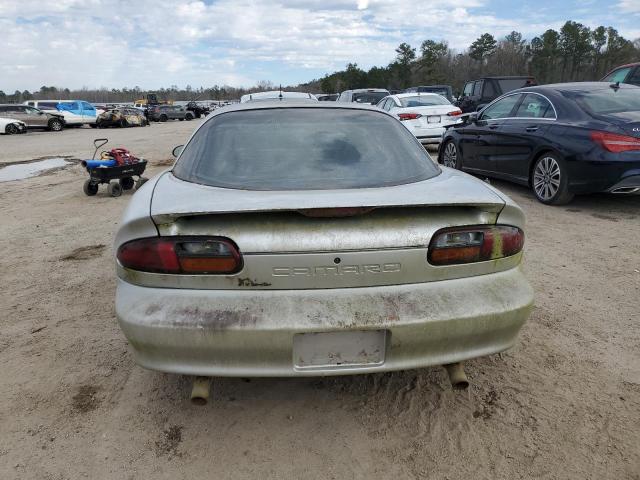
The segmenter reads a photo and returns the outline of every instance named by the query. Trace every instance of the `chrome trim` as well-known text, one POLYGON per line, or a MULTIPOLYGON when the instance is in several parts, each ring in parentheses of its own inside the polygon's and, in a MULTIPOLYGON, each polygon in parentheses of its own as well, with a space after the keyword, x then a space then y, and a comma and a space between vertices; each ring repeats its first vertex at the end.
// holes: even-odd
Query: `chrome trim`
MULTIPOLYGON (((519 91, 515 92, 510 92, 496 99, 487 105, 481 110, 478 113, 478 120, 483 120, 480 116, 481 116, 484 111, 498 101, 513 95, 523 95, 530 94, 537 95, 542 97, 549 102, 552 107, 554 112, 555 118, 533 118, 535 120, 539 120, 556 121, 558 118, 557 111, 552 101, 546 96, 542 94, 537 92, 525 91, 519 91)), ((532 120, 531 117, 504 117, 497 119, 488 119, 484 120, 488 122, 494 120, 494 121, 503 120, 532 120)))

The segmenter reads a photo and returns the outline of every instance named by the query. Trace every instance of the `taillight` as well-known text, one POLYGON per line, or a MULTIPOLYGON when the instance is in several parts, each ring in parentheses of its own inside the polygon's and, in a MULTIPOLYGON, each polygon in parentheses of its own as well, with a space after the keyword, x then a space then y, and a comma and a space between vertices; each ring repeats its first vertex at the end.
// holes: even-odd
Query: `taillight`
POLYGON ((592 140, 597 143, 610 152, 619 153, 627 151, 640 150, 640 138, 624 135, 615 134, 602 131, 592 131, 590 135, 592 140))
POLYGON ((456 227, 439 230, 433 237, 429 245, 428 262, 434 265, 445 265, 470 263, 498 259, 514 255, 521 251, 524 245, 524 232, 517 227, 497 225, 498 226, 456 227))
POLYGON ((448 111, 447 116, 458 116, 462 115, 462 111, 460 110, 455 110, 453 111, 449 112, 448 111))
POLYGON ((399 113, 398 116, 401 121, 412 120, 418 119, 418 118, 422 117, 422 115, 418 113, 399 113))
POLYGON ((242 257, 236 245, 230 240, 226 238, 214 237, 156 237, 134 240, 126 243, 119 247, 116 257, 123 267, 146 272, 176 274, 229 274, 239 272, 242 268, 242 257))

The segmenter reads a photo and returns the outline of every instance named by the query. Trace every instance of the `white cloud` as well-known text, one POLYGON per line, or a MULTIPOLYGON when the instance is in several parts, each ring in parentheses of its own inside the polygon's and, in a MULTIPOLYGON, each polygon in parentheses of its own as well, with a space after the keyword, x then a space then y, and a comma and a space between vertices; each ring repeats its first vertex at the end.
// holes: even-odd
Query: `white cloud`
MULTIPOLYGON (((452 48, 463 49, 485 31, 500 37, 513 30, 538 34, 551 27, 543 19, 514 21, 488 14, 485 0, 430 0, 419 2, 412 0, 278 0, 274 3, 257 0, 218 0, 214 2, 194 0, 59 0, 52 2, 29 0, 14 2, 0 0, 0 28, 4 44, 0 51, 0 90, 38 89, 42 85, 132 87, 154 88, 171 85, 210 86, 216 84, 251 85, 262 78, 285 84, 300 81, 344 67, 345 63, 355 61, 363 68, 386 64, 394 58, 396 45, 405 41, 416 47, 427 38, 448 40, 452 48)), ((640 0, 621 0, 620 7, 632 12, 640 0)))
POLYGON ((640 0, 620 0, 620 1, 617 7, 624 12, 631 13, 640 14, 640 0))

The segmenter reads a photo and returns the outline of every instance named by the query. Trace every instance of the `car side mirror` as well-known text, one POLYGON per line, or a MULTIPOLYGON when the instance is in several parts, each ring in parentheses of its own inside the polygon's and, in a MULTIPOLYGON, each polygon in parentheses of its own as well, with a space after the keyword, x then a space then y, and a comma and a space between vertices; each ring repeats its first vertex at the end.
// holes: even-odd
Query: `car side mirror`
POLYGON ((180 145, 175 147, 174 148, 172 151, 172 155, 176 158, 180 155, 184 148, 184 145, 180 145))
POLYGON ((468 122, 468 123, 472 123, 475 124, 478 120, 478 112, 473 112, 469 114, 467 118, 468 122))

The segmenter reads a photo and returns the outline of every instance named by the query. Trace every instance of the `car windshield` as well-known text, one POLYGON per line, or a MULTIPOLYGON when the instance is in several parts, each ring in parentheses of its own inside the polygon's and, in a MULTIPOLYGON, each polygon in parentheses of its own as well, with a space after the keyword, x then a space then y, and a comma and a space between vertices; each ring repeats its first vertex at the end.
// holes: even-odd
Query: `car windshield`
POLYGON ((376 104, 383 98, 389 94, 386 92, 363 92, 359 93, 353 93, 353 102, 363 103, 376 104))
POLYGON ((446 105, 450 105, 450 103, 447 99, 440 95, 434 94, 430 95, 429 94, 425 95, 415 95, 417 96, 399 98, 402 107, 418 107, 429 106, 446 105))
POLYGON ((212 118, 199 129, 185 148, 173 170, 175 176, 186 181, 225 188, 257 190, 295 190, 369 188, 410 183, 424 180, 437 175, 439 170, 413 136, 401 123, 381 112, 344 109, 286 108, 229 112, 212 118))
POLYGON ((617 89, 609 87, 591 91, 581 90, 563 92, 566 97, 574 99, 582 109, 594 114, 608 114, 632 111, 640 111, 640 88, 621 88, 617 89))

